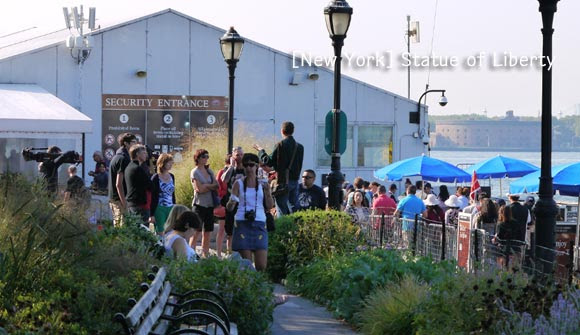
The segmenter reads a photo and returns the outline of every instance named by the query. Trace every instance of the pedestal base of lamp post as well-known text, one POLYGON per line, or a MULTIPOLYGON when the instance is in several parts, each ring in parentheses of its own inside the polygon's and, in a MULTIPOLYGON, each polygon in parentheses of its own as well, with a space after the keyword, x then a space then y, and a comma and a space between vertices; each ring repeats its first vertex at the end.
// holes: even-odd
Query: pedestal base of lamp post
POLYGON ((537 271, 546 275, 552 274, 554 270, 555 252, 555 234, 556 216, 558 211, 557 206, 552 197, 546 198, 540 197, 533 210, 536 217, 535 230, 536 242, 535 255, 537 271))
POLYGON ((340 171, 341 170, 333 170, 327 177, 328 182, 329 206, 331 209, 340 210, 342 202, 342 184, 344 180, 344 177, 340 171))

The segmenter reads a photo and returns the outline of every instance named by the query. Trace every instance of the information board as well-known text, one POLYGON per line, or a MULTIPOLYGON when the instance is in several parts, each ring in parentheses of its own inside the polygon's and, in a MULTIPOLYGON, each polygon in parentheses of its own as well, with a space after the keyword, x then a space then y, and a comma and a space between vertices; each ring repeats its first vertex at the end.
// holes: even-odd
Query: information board
POLYGON ((103 94, 102 99, 102 151, 107 158, 111 159, 118 147, 117 138, 123 132, 133 132, 138 138, 139 142, 147 145, 153 150, 162 153, 173 153, 183 151, 185 146, 191 143, 192 137, 202 137, 215 133, 227 135, 228 119, 228 98, 219 96, 134 95, 114 94, 103 94))

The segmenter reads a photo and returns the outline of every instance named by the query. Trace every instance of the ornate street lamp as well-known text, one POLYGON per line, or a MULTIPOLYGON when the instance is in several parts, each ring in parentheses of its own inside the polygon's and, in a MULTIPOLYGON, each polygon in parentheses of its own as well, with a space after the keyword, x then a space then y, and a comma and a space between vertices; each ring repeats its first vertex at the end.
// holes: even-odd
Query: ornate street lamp
POLYGON ((349 28, 353 11, 346 1, 342 0, 334 0, 324 9, 325 21, 334 49, 335 60, 334 67, 334 96, 333 119, 333 126, 331 168, 331 172, 328 177, 329 193, 329 208, 340 210, 341 202, 341 189, 344 179, 340 169, 340 159, 341 155, 339 147, 339 140, 341 136, 346 136, 346 134, 340 134, 340 100, 341 68, 341 50, 349 28))
POLYGON ((233 148, 234 124, 234 83, 235 77, 234 75, 237 63, 241 55, 244 43, 244 39, 238 34, 234 27, 231 27, 220 39, 220 45, 223 57, 228 66, 229 74, 229 110, 228 117, 229 121, 228 128, 228 153, 231 153, 233 148))
POLYGON ((557 207, 553 199, 553 189, 551 171, 552 127, 552 76, 551 69, 547 64, 546 59, 552 60, 552 46, 553 24, 554 13, 557 11, 557 4, 558 0, 539 0, 539 10, 541 13, 543 26, 542 30, 543 38, 543 57, 544 61, 542 69, 542 110, 541 133, 541 174, 539 184, 539 199, 534 208, 534 212, 536 216, 536 229, 535 227, 536 243, 535 253, 536 261, 536 269, 545 274, 549 274, 553 272, 553 268, 555 257, 553 249, 555 248, 555 235, 554 235, 556 223, 557 207))

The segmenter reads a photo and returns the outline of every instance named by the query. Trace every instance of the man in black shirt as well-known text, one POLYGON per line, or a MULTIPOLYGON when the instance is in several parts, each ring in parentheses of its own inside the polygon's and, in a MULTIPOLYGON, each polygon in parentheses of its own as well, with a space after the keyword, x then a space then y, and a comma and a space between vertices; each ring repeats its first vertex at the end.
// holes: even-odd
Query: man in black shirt
POLYGON ((147 205, 147 190, 152 190, 152 184, 148 173, 145 167, 142 166, 147 159, 148 156, 146 147, 142 145, 136 144, 131 147, 129 151, 131 159, 124 172, 124 177, 126 182, 127 192, 126 198, 128 211, 132 214, 139 215, 143 220, 143 222, 147 222, 151 219, 150 212, 146 207, 147 205))
POLYGON ((510 222, 512 225, 512 227, 518 227, 514 230, 516 235, 511 238, 524 244, 525 240, 526 230, 528 221, 530 218, 528 209, 519 202, 519 195, 514 194, 510 194, 509 197, 510 204, 507 205, 505 210, 509 213, 510 222))
POLYGON ((70 165, 68 168, 69 180, 68 178, 66 190, 64 196, 64 201, 67 202, 71 200, 76 204, 81 204, 85 198, 87 194, 85 186, 83 179, 77 176, 77 167, 74 165, 70 165))
POLYGON ((298 193, 298 181, 302 168, 304 149, 302 145, 293 138, 294 126, 292 122, 286 121, 282 123, 281 132, 283 140, 277 143, 271 155, 268 155, 262 147, 257 144, 253 146, 258 152, 258 156, 263 164, 274 168, 277 174, 277 181, 278 185, 287 185, 288 192, 276 196, 276 202, 278 215, 286 215, 290 213, 292 209, 288 207, 288 202, 293 210, 296 206, 298 193), (288 180, 286 180, 286 172, 288 169, 288 180))
POLYGON ((54 195, 58 194, 58 170, 61 165, 65 163, 71 163, 75 161, 76 152, 72 151, 69 151, 63 154, 60 148, 56 146, 52 146, 48 148, 47 153, 55 155, 59 155, 53 159, 47 159, 41 162, 38 167, 40 176, 45 182, 46 190, 54 195))
POLYGON ((125 195, 126 193, 126 185, 124 175, 125 169, 130 162, 130 159, 128 151, 129 147, 137 142, 135 134, 129 133, 124 133, 119 135, 118 140, 120 147, 111 161, 109 168, 109 178, 108 182, 109 196, 109 201, 113 216, 114 227, 118 227, 124 225, 123 215, 127 207, 125 195))
POLYGON ((325 193, 322 188, 314 184, 316 176, 315 172, 309 168, 302 173, 302 182, 298 188, 298 200, 296 205, 296 210, 318 209, 325 210, 326 208, 326 197, 325 193))

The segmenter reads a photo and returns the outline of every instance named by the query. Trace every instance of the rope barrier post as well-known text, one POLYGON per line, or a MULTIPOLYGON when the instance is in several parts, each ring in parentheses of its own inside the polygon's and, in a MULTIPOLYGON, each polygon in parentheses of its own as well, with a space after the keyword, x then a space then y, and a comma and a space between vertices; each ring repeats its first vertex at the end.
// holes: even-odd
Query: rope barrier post
POLYGON ((412 255, 414 256, 416 255, 417 245, 418 224, 418 219, 419 215, 417 214, 415 214, 413 232, 413 238, 412 255))
POLYGON ((383 248, 383 237, 384 231, 385 219, 385 215, 383 212, 381 215, 381 221, 379 229, 379 234, 380 248, 383 248))
POLYGON ((569 255, 568 268, 568 284, 571 286, 573 282, 574 270, 574 243, 570 243, 569 255))
POLYGON ((442 222, 441 228, 442 226, 441 239, 441 259, 442 261, 446 259, 446 224, 444 219, 442 222))
POLYGON ((473 238, 474 246, 474 253, 476 267, 475 265, 474 268, 475 269, 478 267, 480 259, 479 255, 480 257, 479 251, 480 253, 479 246, 479 231, 480 230, 476 229, 474 231, 474 240, 473 238))

